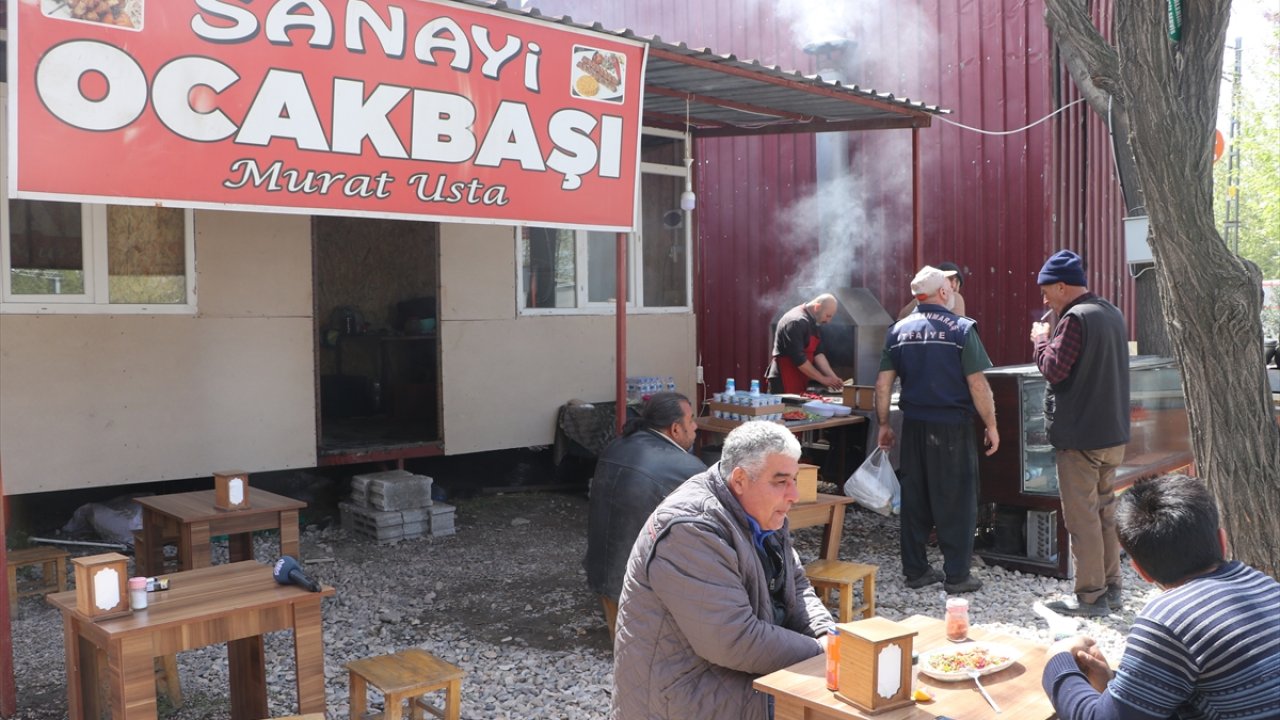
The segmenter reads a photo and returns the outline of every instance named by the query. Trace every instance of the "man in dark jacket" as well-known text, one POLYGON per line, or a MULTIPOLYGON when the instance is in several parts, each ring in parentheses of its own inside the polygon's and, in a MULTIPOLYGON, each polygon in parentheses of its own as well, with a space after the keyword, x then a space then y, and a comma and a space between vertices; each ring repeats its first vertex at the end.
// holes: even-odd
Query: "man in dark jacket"
POLYGON ((1130 406, 1127 331, 1122 313, 1113 305, 1087 289, 1083 259, 1065 249, 1050 257, 1037 279, 1045 302, 1059 318, 1051 334, 1048 322, 1034 322, 1031 332, 1035 361, 1047 383, 1044 415, 1050 443, 1056 450, 1056 464, 1064 524, 1070 536, 1075 569, 1074 598, 1046 603, 1051 610, 1073 616, 1105 616, 1122 603, 1120 547, 1116 533, 1114 479, 1130 437, 1130 406))
POLYGON ((661 503, 644 524, 629 559, 622 593, 614 651, 614 689, 610 720, 765 720, 769 715, 768 697, 752 688, 753 679, 823 653, 834 621, 811 587, 791 542, 787 514, 798 498, 797 479, 800 445, 790 431, 775 422, 746 421, 726 436, 720 462, 683 484, 661 503))
POLYGON ((694 443, 696 428, 691 404, 686 396, 673 392, 660 392, 651 396, 639 416, 626 426, 622 437, 610 444, 600 455, 591 484, 586 565, 588 584, 600 596, 611 634, 615 626, 617 606, 628 556, 644 521, 667 495, 687 479, 706 470, 706 466, 689 451, 694 443))

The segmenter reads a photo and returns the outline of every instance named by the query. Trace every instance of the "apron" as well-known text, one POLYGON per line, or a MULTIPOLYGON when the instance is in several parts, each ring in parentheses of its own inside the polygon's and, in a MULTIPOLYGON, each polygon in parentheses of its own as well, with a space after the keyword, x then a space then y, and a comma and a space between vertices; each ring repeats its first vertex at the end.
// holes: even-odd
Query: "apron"
MULTIPOLYGON (((802 373, 788 356, 777 356, 776 361, 784 393, 797 394, 804 393, 810 378, 802 373)), ((811 335, 805 348, 805 358, 812 365, 819 342, 819 338, 816 333, 811 335)))

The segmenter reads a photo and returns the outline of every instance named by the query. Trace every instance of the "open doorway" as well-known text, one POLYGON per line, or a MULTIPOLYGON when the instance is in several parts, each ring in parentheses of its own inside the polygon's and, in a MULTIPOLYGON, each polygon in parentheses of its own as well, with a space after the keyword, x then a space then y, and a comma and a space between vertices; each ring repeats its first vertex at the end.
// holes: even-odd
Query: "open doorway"
POLYGON ((313 224, 314 287, 319 465, 397 460, 443 453, 443 440, 440 422, 440 385, 437 300, 439 293, 439 231, 437 223, 360 218, 314 217, 313 224))

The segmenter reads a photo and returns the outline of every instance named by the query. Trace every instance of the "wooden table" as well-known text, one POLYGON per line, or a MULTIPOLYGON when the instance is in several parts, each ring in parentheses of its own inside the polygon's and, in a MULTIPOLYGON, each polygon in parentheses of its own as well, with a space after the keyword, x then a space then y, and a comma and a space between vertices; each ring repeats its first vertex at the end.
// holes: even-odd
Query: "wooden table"
POLYGON ((230 560, 234 562, 253 559, 252 533, 257 530, 278 529, 280 538, 280 554, 299 558, 299 510, 306 507, 305 502, 254 488, 249 492, 250 507, 242 510, 220 510, 215 506, 216 494, 214 489, 143 497, 135 499, 142 506, 143 546, 136 556, 138 575, 148 576, 163 573, 163 539, 166 529, 176 532, 179 538, 179 564, 182 571, 211 566, 210 538, 224 534, 229 536, 230 560))
POLYGON ((153 658, 214 644, 227 643, 230 677, 231 719, 254 720, 268 716, 263 634, 281 630, 293 630, 298 707, 301 713, 325 712, 324 659, 322 640, 321 600, 334 594, 332 586, 314 594, 296 585, 280 585, 273 580, 271 567, 250 560, 172 574, 168 591, 149 593, 149 608, 125 616, 93 622, 77 611, 75 591, 50 595, 46 599, 60 610, 63 618, 69 716, 70 720, 97 719, 105 708, 114 720, 154 720, 157 716, 153 658), (106 681, 106 708, 100 707, 99 686, 106 681))
MULTIPOLYGON (((914 687, 926 689, 935 700, 886 711, 872 716, 838 699, 825 686, 825 655, 820 655, 754 680, 754 688, 775 697, 775 720, 844 720, 853 719, 896 720, 946 717, 968 720, 988 718, 1009 718, 1019 720, 1046 720, 1055 717, 1054 709, 1041 687, 1041 677, 1046 661, 1047 647, 1029 641, 976 627, 969 633, 972 639, 995 641, 1018 649, 1023 653, 1014 665, 1002 671, 982 677, 982 684, 1004 712, 997 716, 971 680, 952 682, 938 681, 914 669, 914 687)), ((917 615, 904 619, 903 624, 919 632, 914 641, 914 651, 918 653, 950 643, 946 640, 943 620, 917 615)))
POLYGON ((829 560, 838 560, 846 506, 854 501, 852 497, 819 493, 815 502, 794 504, 788 514, 789 528, 793 530, 820 525, 824 526, 821 547, 821 558, 829 560))

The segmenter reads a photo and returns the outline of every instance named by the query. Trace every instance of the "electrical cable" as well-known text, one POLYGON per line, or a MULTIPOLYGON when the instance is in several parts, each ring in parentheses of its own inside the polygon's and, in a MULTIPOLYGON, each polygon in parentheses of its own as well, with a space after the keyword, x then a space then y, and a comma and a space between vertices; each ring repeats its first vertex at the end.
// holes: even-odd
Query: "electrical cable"
POLYGON ((1084 102, 1085 98, 1079 98, 1049 114, 1023 127, 1014 130, 998 131, 991 131, 973 127, 954 121, 948 119, 940 115, 935 115, 933 119, 967 130, 985 135, 1000 136, 1010 135, 1023 132, 1050 119, 1056 115, 1066 110, 1079 103, 1084 102))

